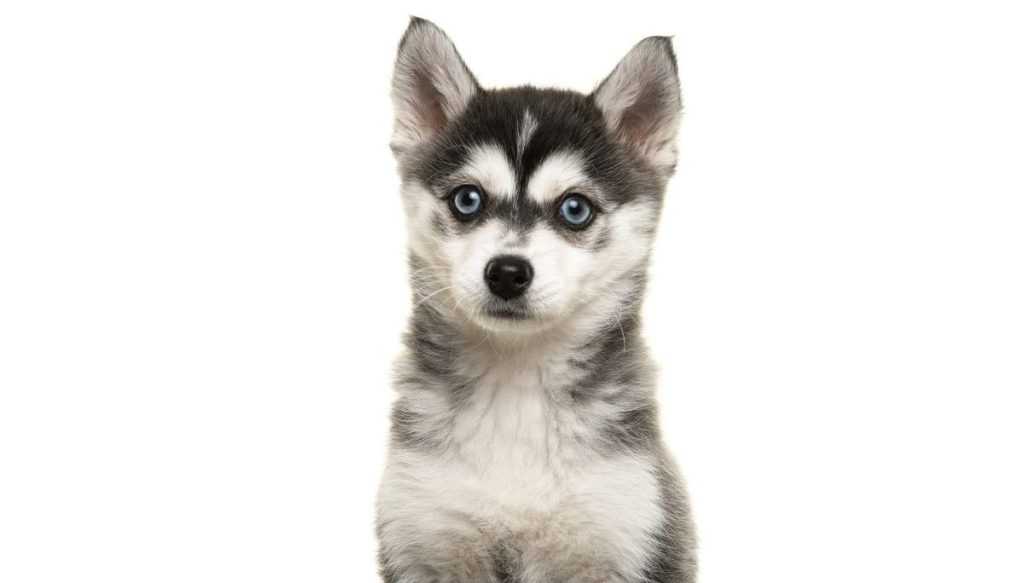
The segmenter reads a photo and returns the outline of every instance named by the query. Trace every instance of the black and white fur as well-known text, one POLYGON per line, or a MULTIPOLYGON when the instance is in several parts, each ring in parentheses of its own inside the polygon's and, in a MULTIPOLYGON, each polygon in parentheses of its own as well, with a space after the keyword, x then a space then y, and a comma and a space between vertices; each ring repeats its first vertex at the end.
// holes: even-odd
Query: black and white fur
POLYGON ((676 162, 675 138, 682 107, 671 40, 653 36, 638 43, 591 94, 529 87, 483 90, 446 35, 431 22, 413 18, 401 42, 393 82, 396 122, 392 145, 398 162, 407 217, 414 308, 396 374, 390 451, 378 498, 379 560, 385 583, 687 583, 695 580, 695 541, 683 485, 658 433, 653 368, 640 333, 640 304, 664 190, 676 162), (508 300, 490 292, 482 274, 492 258, 511 254, 532 264, 533 279, 524 295, 508 300), (485 193, 486 208, 469 221, 453 215, 451 193, 467 183, 485 193), (593 202, 594 216, 585 228, 573 228, 559 218, 559 203, 570 192, 593 202))

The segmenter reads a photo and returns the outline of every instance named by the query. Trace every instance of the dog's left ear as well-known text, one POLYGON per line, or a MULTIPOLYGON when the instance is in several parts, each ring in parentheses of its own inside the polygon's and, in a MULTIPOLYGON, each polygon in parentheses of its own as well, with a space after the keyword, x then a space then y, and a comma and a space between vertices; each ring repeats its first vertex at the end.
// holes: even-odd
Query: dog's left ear
POLYGON ((609 130, 616 139, 632 147, 656 168, 667 176, 672 173, 677 159, 676 135, 682 112, 682 103, 676 61, 670 37, 649 37, 636 45, 619 63, 608 77, 592 92, 591 97, 603 114, 609 130))
POLYGON ((392 95, 395 111, 395 123, 392 147, 397 155, 427 139, 465 110, 470 101, 480 90, 478 82, 463 61, 452 42, 440 28, 428 20, 412 17, 400 44, 392 84, 392 95))

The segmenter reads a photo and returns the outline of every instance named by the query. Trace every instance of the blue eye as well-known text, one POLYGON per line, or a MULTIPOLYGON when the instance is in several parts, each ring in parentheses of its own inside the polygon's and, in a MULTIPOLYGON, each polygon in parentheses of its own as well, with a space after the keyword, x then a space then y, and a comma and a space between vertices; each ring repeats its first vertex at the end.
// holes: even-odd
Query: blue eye
POLYGON ((459 219, 466 219, 476 214, 483 208, 484 198, 479 188, 471 185, 463 185, 454 190, 450 200, 450 205, 453 212, 459 219))
POLYGON ((577 228, 581 228, 587 225, 593 216, 593 210, 589 201, 581 195, 571 194, 563 199, 559 210, 560 218, 571 226, 577 228))

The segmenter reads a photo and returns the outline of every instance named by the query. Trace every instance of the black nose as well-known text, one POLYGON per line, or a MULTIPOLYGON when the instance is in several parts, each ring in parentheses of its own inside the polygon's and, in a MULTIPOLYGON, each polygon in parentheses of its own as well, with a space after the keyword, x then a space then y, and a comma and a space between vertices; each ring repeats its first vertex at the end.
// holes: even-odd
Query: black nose
POLYGON ((489 261, 485 268, 484 277, 492 293, 506 300, 520 296, 528 288, 533 276, 533 268, 525 258, 514 256, 498 256, 489 261))

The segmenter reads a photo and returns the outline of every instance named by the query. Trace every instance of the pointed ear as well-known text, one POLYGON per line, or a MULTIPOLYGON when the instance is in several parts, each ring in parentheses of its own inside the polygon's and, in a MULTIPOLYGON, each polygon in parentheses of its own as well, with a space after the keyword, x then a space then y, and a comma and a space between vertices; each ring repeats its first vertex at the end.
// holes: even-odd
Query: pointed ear
POLYGON ((443 31, 431 22, 413 16, 400 44, 392 84, 392 94, 395 110, 395 124, 392 147, 397 154, 425 140, 461 113, 480 89, 478 82, 463 62, 454 45, 443 31))
POLYGON ((672 173, 677 157, 676 138, 682 107, 676 61, 670 37, 649 37, 636 45, 619 63, 612 72, 590 95, 602 113, 609 130, 616 139, 632 147, 667 176, 672 173))

